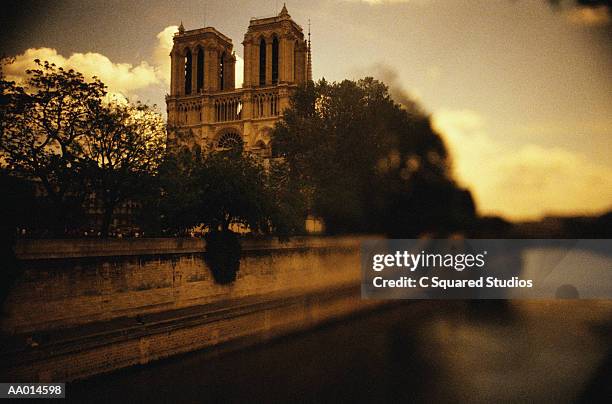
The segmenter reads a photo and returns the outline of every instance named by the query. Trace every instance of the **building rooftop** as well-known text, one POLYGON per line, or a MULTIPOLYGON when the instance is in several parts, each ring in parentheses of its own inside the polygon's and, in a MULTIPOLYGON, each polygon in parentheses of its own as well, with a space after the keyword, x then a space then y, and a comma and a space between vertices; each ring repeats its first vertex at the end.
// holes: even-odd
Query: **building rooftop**
POLYGON ((197 29, 180 31, 174 34, 175 38, 179 36, 183 38, 184 37, 198 36, 200 35, 209 33, 217 36, 221 39, 231 44, 232 43, 232 39, 223 34, 213 27, 206 27, 197 29))
POLYGON ((287 20, 291 21, 296 28, 302 31, 301 27, 291 19, 291 17, 288 12, 285 4, 283 4, 283 7, 280 13, 276 15, 267 16, 259 17, 251 17, 249 27, 264 25, 274 23, 280 21, 287 20))

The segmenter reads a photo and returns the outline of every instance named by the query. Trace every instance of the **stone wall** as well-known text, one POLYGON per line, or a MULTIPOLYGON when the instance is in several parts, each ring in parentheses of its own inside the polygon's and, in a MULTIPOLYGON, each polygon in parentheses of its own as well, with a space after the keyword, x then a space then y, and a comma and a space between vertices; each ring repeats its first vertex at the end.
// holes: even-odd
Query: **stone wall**
POLYGON ((329 238, 308 237, 281 243, 275 240, 255 240, 243 242, 243 255, 236 281, 228 285, 217 284, 203 259, 204 241, 194 239, 78 240, 23 241, 16 247, 24 271, 6 300, 2 325, 3 338, 6 343, 0 354, 3 371, 22 381, 51 380, 57 381, 72 380, 196 349, 212 348, 239 343, 251 343, 290 331, 306 328, 378 303, 360 300, 359 237, 329 238))

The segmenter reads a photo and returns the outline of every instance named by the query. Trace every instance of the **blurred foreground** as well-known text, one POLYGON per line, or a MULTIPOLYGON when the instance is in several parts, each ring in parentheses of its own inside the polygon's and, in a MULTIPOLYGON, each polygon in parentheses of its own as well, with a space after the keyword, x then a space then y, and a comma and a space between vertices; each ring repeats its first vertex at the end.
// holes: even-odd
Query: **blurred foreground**
POLYGON ((402 302, 324 326, 309 332, 291 335, 260 346, 215 356, 205 351, 197 352, 67 385, 67 399, 76 402, 194 402, 295 401, 318 402, 343 401, 395 401, 402 400, 436 402, 597 402, 611 396, 612 367, 612 301, 517 301, 506 304, 499 301, 402 302))

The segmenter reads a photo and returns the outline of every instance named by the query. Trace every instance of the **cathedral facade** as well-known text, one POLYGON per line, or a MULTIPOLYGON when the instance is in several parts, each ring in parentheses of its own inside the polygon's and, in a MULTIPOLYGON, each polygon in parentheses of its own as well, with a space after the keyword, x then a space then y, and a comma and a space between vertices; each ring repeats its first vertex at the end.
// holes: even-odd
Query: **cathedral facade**
POLYGON ((306 40, 302 29, 291 17, 284 5, 282 11, 276 16, 264 18, 252 18, 242 44, 244 48, 244 81, 241 88, 236 88, 235 77, 236 58, 232 40, 214 28, 208 27, 192 30, 185 30, 182 24, 173 39, 174 43, 171 53, 171 84, 170 93, 166 98, 168 118, 168 145, 200 146, 204 152, 240 148, 266 158, 271 155, 271 132, 282 113, 289 105, 291 95, 298 86, 312 80, 311 65, 310 39, 306 40))

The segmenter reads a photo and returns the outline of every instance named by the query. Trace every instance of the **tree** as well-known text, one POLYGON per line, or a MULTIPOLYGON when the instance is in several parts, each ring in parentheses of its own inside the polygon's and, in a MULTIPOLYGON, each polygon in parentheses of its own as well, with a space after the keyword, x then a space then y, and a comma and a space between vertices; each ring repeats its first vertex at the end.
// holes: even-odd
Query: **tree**
POLYGON ((269 197, 270 222, 273 227, 273 233, 282 238, 288 237, 292 235, 304 232, 305 221, 307 217, 307 199, 304 190, 300 188, 299 184, 292 179, 290 168, 286 162, 281 159, 272 159, 269 164, 266 177, 266 186, 269 197))
POLYGON ((55 219, 55 230, 60 232, 75 218, 75 212, 79 212, 85 189, 82 185, 80 158, 82 156, 81 139, 91 131, 92 123, 92 112, 100 108, 102 98, 106 93, 104 85, 95 77, 90 83, 84 79, 83 75, 73 70, 65 70, 50 63, 36 60, 38 68, 27 71, 28 78, 23 87, 13 82, 2 80, 2 98, 0 128, 0 150, 2 162, 14 175, 34 181, 41 186, 51 205, 49 212, 55 219))
POLYGON ((2 264, 2 269, 0 272, 0 310, 2 310, 3 303, 9 292, 13 283, 20 274, 20 267, 14 249, 16 238, 16 229, 30 225, 35 220, 40 219, 37 215, 38 209, 31 184, 23 180, 10 175, 4 170, 0 170, 0 190, 2 190, 2 198, 0 198, 0 261, 2 264))
POLYGON ((275 128, 273 139, 276 153, 286 160, 293 181, 307 194, 310 211, 324 219, 328 230, 334 232, 384 231, 407 236, 426 231, 435 221, 431 221, 397 230, 395 223, 407 221, 397 219, 423 214, 441 216, 446 211, 452 210, 449 205, 453 200, 461 199, 453 193, 457 188, 450 176, 450 159, 441 137, 432 128, 430 118, 415 103, 407 109, 395 103, 390 96, 386 85, 372 78, 366 78, 356 82, 347 80, 337 83, 329 83, 324 80, 304 87, 296 92, 291 105, 275 128), (430 197, 422 198, 423 190, 450 190, 438 193, 429 193, 430 197))
POLYGON ((160 114, 150 107, 140 103, 133 105, 114 101, 99 107, 95 112, 94 124, 91 131, 82 139, 82 158, 85 175, 93 192, 103 207, 103 216, 101 232, 104 236, 108 233, 114 211, 120 203, 141 197, 151 186, 151 178, 157 171, 165 150, 165 126, 160 114))
POLYGON ((197 188, 201 193, 201 199, 200 214, 201 222, 211 229, 219 229, 227 232, 232 224, 246 225, 253 231, 269 232, 270 211, 269 206, 270 196, 267 191, 263 166, 252 156, 229 151, 209 154, 204 160, 202 166, 197 175, 197 188))
POLYGON ((231 150, 210 153, 205 155, 196 147, 195 149, 182 148, 169 155, 160 168, 160 196, 159 205, 149 207, 148 212, 157 209, 161 224, 155 225, 153 220, 148 221, 150 227, 163 231, 165 229, 172 234, 180 234, 201 225, 212 231, 228 232, 235 225, 241 225, 256 233, 287 235, 301 231, 305 216, 300 209, 300 194, 292 195, 287 183, 283 181, 286 177, 280 163, 274 163, 266 170, 262 161, 246 152, 231 150))
POLYGON ((173 235, 183 235, 199 223, 199 207, 201 194, 196 187, 198 174, 202 160, 201 151, 197 148, 193 150, 186 147, 173 147, 171 152, 166 153, 160 165, 158 173, 152 186, 153 192, 145 195, 139 221, 148 234, 173 235))
POLYGON ((86 197, 94 196, 103 209, 102 234, 107 235, 115 208, 122 202, 142 194, 151 178, 155 174, 163 154, 165 143, 165 130, 161 115, 145 104, 130 104, 106 99, 106 86, 94 76, 90 82, 75 70, 66 70, 51 63, 35 60, 38 68, 26 71, 28 78, 23 86, 1 79, 0 84, 2 88, 0 136, 0 160, 13 175, 31 181, 41 187, 40 199, 50 202, 47 214, 54 219, 53 233, 60 234, 79 225, 78 219, 83 219, 83 202, 86 197))

